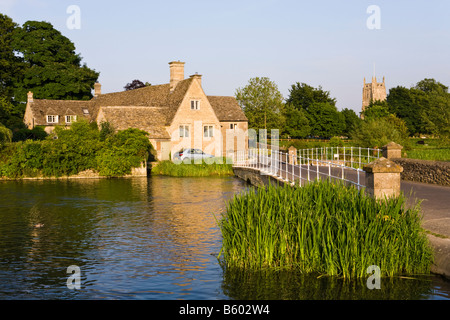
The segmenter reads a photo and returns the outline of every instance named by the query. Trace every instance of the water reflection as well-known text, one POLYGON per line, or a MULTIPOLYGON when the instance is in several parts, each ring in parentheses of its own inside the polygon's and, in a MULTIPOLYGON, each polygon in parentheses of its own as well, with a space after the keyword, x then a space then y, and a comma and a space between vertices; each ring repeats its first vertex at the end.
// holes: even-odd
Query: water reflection
POLYGON ((219 251, 221 240, 213 213, 219 214, 224 209, 226 200, 246 187, 242 182, 233 178, 211 178, 183 179, 160 177, 131 179, 51 181, 24 181, 0 183, 0 279, 11 278, 15 280, 0 285, 0 298, 23 298, 27 299, 58 298, 176 298, 188 295, 204 298, 212 296, 209 290, 203 293, 201 287, 218 286, 222 274, 215 257, 219 251), (66 286, 67 275, 66 270, 69 265, 78 265, 82 271, 82 291, 69 291, 66 286))
POLYGON ((152 177, 148 178, 57 181, 0 181, 0 299, 243 299, 421 299, 438 298, 449 299, 450 285, 446 282, 435 283, 436 278, 410 282, 397 280, 383 291, 370 291, 361 283, 345 283, 324 277, 319 279, 293 273, 247 273, 222 269, 216 258, 221 246, 221 236, 215 220, 226 208, 226 202, 239 192, 245 192, 247 185, 236 178, 191 178, 152 177), (77 265, 81 270, 81 290, 69 290, 66 285, 67 267, 77 265))
POLYGON ((420 276, 404 278, 398 277, 381 279, 381 289, 370 290, 366 284, 366 279, 354 280, 350 281, 335 277, 320 276, 316 274, 305 274, 289 271, 269 271, 245 272, 237 270, 224 271, 223 292, 232 299, 244 300, 248 299, 269 300, 392 300, 446 299, 450 299, 449 283, 445 280, 434 276, 420 276))

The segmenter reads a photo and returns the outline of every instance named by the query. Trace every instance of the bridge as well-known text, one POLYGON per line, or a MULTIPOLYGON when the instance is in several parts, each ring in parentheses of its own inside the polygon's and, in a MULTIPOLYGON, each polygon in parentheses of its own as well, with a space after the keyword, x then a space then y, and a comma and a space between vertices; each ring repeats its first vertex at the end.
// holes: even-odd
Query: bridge
POLYGON ((366 173, 363 169, 364 166, 380 158, 382 150, 378 149, 353 147, 327 147, 297 150, 292 147, 286 152, 273 147, 259 146, 256 148, 250 148, 246 150, 238 151, 233 154, 233 165, 236 175, 255 184, 263 183, 261 177, 257 183, 254 175, 258 174, 267 178, 280 181, 294 185, 301 185, 319 179, 339 180, 351 185, 353 185, 359 189, 366 187, 366 173))
POLYGON ((255 185, 266 185, 273 182, 288 183, 292 185, 302 185, 318 179, 326 179, 338 181, 343 181, 360 189, 365 187, 365 192, 377 198, 396 195, 403 191, 413 206, 418 201, 424 201, 421 205, 423 213, 423 226, 428 232, 427 236, 435 253, 435 261, 431 268, 432 272, 450 278, 450 216, 448 208, 450 204, 449 187, 409 181, 401 181, 400 176, 403 168, 388 160, 390 159, 401 158, 400 146, 391 143, 381 149, 347 147, 321 148, 298 150, 291 147, 287 152, 274 148, 261 147, 235 152, 233 156, 233 170, 238 177, 250 182, 255 185))

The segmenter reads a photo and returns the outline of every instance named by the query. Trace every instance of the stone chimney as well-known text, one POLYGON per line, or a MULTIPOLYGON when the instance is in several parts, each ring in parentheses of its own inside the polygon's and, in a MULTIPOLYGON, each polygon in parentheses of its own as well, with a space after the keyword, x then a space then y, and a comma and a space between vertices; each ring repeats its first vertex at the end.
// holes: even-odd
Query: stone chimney
POLYGON ((33 94, 30 90, 27 95, 27 102, 31 103, 32 102, 34 101, 33 96, 33 94))
POLYGON ((97 81, 94 85, 94 97, 97 97, 101 95, 101 84, 98 82, 97 81))
POLYGON ((177 61, 173 61, 169 63, 170 69, 170 91, 172 92, 180 81, 184 80, 184 62, 177 61))
POLYGON ((202 75, 200 75, 196 73, 196 74, 190 76, 190 78, 197 79, 198 83, 199 81, 199 83, 201 87, 202 75))

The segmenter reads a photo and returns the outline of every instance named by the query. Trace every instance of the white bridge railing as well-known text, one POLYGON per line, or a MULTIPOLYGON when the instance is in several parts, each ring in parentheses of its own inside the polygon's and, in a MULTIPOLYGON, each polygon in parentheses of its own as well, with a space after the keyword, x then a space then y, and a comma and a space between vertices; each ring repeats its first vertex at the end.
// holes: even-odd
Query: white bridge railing
POLYGON ((359 189, 365 186, 365 173, 363 170, 363 166, 379 158, 381 154, 381 149, 349 147, 330 147, 296 150, 285 152, 272 148, 271 149, 258 147, 235 152, 233 154, 233 167, 239 167, 252 168, 260 171, 261 175, 271 175, 288 182, 295 184, 303 185, 304 183, 318 179, 330 179, 341 180, 354 185, 359 189))

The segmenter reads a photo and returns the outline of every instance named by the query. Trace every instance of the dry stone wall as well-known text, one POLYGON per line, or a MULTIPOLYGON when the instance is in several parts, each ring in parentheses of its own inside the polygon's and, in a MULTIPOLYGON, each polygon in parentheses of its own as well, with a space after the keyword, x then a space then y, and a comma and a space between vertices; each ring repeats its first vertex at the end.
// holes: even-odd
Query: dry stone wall
POLYGON ((436 161, 422 160, 402 158, 390 159, 403 167, 403 171, 401 174, 401 179, 405 180, 425 183, 436 184, 446 186, 450 186, 450 162, 436 161))

